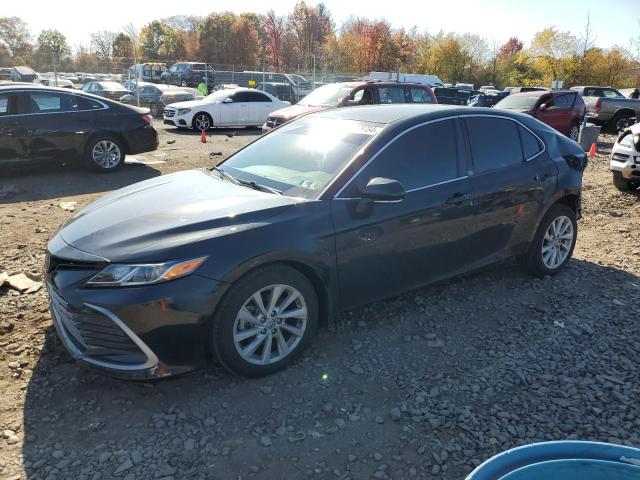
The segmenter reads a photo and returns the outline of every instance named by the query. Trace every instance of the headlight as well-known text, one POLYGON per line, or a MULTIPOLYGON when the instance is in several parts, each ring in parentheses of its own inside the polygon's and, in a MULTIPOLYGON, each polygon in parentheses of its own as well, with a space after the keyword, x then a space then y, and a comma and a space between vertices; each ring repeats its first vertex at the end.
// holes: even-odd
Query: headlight
POLYGON ((633 135, 629 131, 623 138, 618 141, 619 145, 631 148, 632 146, 633 148, 633 135))
POLYGON ((183 115, 190 112, 191 110, 191 108, 180 108, 177 113, 179 114, 177 115, 183 115))
POLYGON ((184 261, 174 261, 162 263, 148 264, 116 264, 110 265, 94 276, 87 282, 87 286, 102 287, 125 286, 137 286, 163 282, 180 278, 193 273, 207 258, 206 256, 184 261))

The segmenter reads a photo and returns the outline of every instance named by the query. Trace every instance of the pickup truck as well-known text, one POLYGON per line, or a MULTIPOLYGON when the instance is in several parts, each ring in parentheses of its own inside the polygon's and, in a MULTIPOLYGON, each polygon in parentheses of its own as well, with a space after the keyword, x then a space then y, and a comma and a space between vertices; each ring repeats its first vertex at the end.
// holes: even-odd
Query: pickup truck
POLYGON ((631 120, 635 118, 640 118, 640 100, 631 99, 627 98, 618 91, 609 87, 585 86, 578 86, 570 88, 578 92, 584 99, 587 109, 587 115, 592 122, 602 126, 608 130, 618 132, 623 130, 635 122, 631 120))

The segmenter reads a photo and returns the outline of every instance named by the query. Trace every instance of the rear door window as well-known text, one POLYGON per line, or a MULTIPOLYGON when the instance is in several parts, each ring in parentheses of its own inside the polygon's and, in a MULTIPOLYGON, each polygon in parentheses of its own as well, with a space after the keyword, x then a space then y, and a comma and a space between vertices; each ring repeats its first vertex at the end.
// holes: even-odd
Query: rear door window
POLYGON ((245 92, 245 93, 248 97, 248 101, 253 102, 271 102, 271 99, 265 95, 258 92, 245 92))
POLYGON ((14 93, 6 93, 4 94, 0 94, 0 116, 13 115, 18 114, 18 98, 19 100, 18 94, 14 93))
POLYGON ((382 104, 387 104, 406 103, 404 88, 400 87, 378 87, 379 103, 382 104))
POLYGON ((569 108, 572 106, 573 100, 573 95, 571 94, 562 94, 564 95, 559 95, 554 98, 554 106, 557 108, 569 108))
POLYGON ((432 103, 432 98, 426 90, 417 88, 412 88, 408 91, 410 92, 410 96, 412 103, 432 103))
POLYGON ((480 174, 486 172, 511 166, 523 162, 523 155, 517 123, 513 121, 502 118, 478 117, 471 117, 464 120, 467 129, 475 174, 480 174))

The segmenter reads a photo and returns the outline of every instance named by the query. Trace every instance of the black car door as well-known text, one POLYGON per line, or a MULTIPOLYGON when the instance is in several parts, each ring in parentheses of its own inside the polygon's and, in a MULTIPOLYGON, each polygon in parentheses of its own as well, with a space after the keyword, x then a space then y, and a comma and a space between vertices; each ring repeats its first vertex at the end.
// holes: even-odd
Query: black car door
POLYGON ((544 144, 531 131, 512 119, 503 117, 477 115, 465 117, 464 122, 469 142, 468 146, 471 160, 469 175, 473 191, 477 245, 473 252, 476 262, 482 264, 511 256, 527 243, 532 226, 553 194, 558 174, 557 168, 544 149, 544 144))
POLYGON ((5 161, 11 161, 23 159, 25 155, 23 131, 27 119, 22 114, 24 113, 23 96, 22 92, 2 92, 0 96, 0 162, 5 161))
POLYGON ((399 135, 374 157, 332 200, 332 217, 336 233, 337 264, 342 306, 349 307, 391 295, 464 270, 465 261, 464 252, 473 246, 473 208, 469 181, 462 169, 462 144, 458 134, 457 119, 443 119, 413 127, 399 135), (400 181, 406 189, 405 199, 397 202, 381 202, 371 204, 361 199, 359 193, 370 180, 378 176, 400 181))
POLYGON ((29 128, 26 129, 26 144, 28 158, 35 160, 46 160, 76 153, 80 153, 85 140, 92 127, 92 111, 102 107, 101 103, 77 95, 41 90, 26 92, 27 99, 29 128))

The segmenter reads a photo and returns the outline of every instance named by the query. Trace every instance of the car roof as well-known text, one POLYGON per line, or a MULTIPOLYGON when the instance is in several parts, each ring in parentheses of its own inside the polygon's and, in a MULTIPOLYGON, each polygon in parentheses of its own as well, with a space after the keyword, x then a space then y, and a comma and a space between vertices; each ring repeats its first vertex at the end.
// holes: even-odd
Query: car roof
POLYGON ((311 114, 311 116, 318 117, 371 122, 377 123, 388 124, 398 120, 415 117, 436 118, 453 114, 466 110, 472 111, 477 113, 478 108, 463 108, 451 105, 423 104, 390 104, 388 105, 360 106, 345 108, 331 109, 311 114))

